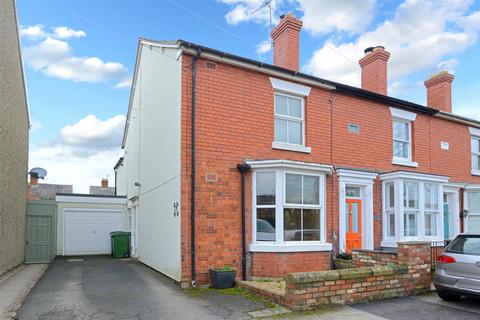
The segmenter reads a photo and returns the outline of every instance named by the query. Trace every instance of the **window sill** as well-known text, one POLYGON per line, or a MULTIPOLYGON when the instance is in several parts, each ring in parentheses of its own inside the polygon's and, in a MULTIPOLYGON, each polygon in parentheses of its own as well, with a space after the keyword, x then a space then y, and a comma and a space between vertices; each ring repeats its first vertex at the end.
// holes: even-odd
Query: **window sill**
POLYGON ((267 244, 250 244, 250 252, 301 252, 324 251, 332 251, 332 243, 323 243, 301 244, 296 243, 294 244, 285 244, 287 243, 279 244, 267 244))
POLYGON ((471 171, 471 175, 480 176, 480 170, 478 170, 472 169, 471 171))
POLYGON ((381 243, 381 247, 383 247, 396 248, 397 246, 396 242, 394 241, 396 240, 382 240, 381 243))
POLYGON ((397 165, 413 167, 418 167, 418 163, 403 159, 394 158, 393 160, 392 158, 392 164, 397 165))
POLYGON ((291 144, 279 142, 272 142, 272 148, 274 149, 278 149, 292 151, 307 153, 311 153, 311 148, 300 145, 291 144))

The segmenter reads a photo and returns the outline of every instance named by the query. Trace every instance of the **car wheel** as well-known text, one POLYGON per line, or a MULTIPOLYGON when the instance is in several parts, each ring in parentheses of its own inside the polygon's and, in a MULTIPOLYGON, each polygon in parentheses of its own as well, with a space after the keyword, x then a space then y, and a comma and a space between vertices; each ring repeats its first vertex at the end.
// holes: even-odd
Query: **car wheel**
POLYGON ((437 291, 437 295, 442 299, 446 301, 456 301, 460 300, 461 296, 461 295, 454 293, 446 291, 437 291))

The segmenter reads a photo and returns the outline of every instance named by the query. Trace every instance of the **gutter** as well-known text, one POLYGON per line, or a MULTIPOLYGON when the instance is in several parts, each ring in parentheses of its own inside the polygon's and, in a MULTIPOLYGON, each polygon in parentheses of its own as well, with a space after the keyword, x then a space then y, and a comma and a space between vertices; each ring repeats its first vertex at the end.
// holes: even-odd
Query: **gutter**
POLYGON ((196 143, 196 133, 195 129, 196 123, 196 80, 197 62, 201 54, 201 49, 197 49, 196 53, 193 58, 192 63, 191 69, 192 75, 192 94, 191 101, 192 107, 191 142, 191 205, 190 203, 191 211, 190 215, 191 231, 191 283, 192 287, 196 287, 196 268, 195 261, 196 263, 195 240, 195 195, 196 165, 195 161, 196 143))

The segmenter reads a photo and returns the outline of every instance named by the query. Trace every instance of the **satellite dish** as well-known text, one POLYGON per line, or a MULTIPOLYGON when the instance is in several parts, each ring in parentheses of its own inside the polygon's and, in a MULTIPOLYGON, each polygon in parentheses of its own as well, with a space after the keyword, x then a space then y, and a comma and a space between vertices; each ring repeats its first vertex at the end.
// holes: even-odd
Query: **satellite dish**
POLYGON ((29 174, 35 176, 35 177, 40 179, 44 179, 47 174, 47 171, 45 169, 38 167, 34 167, 36 168, 32 168, 29 172, 29 174))

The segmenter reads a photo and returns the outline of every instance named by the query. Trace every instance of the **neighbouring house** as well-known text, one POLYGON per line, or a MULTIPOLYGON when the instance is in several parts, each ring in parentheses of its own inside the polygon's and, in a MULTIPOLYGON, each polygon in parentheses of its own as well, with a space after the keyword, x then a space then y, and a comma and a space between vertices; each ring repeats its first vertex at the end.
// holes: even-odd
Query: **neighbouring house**
POLYGON ((452 109, 451 88, 454 76, 444 71, 426 80, 427 102, 423 105, 387 96, 387 81, 389 52, 382 46, 368 47, 359 61, 361 72, 361 89, 301 73, 299 69, 300 32, 303 22, 289 14, 282 17, 272 33, 274 61, 272 65, 184 41, 155 41, 140 38, 123 142, 124 155, 116 168, 118 190, 127 196, 134 251, 140 261, 178 281, 188 284, 207 283, 209 267, 235 266, 238 278, 263 277, 280 277, 291 272, 330 269, 332 256, 338 252, 349 252, 353 249, 395 248, 400 240, 427 240, 439 245, 462 231, 480 232, 480 122, 455 115, 452 109))
POLYGON ((25 226, 27 202, 28 143, 30 124, 24 75, 21 56, 16 5, 14 0, 0 1, 0 28, 1 32, 0 41, 0 129, 1 152, 0 157, 0 275, 20 264, 24 261, 25 253, 25 226))
POLYGON ((73 186, 71 185, 55 184, 51 184, 39 183, 39 180, 35 173, 30 173, 30 181, 28 191, 28 200, 55 200, 56 194, 61 193, 69 193, 69 194, 73 193, 73 186))
POLYGON ((109 181, 106 177, 101 180, 101 185, 99 186, 90 186, 89 190, 89 194, 92 195, 115 195, 116 193, 116 188, 114 187, 109 187, 109 181))

